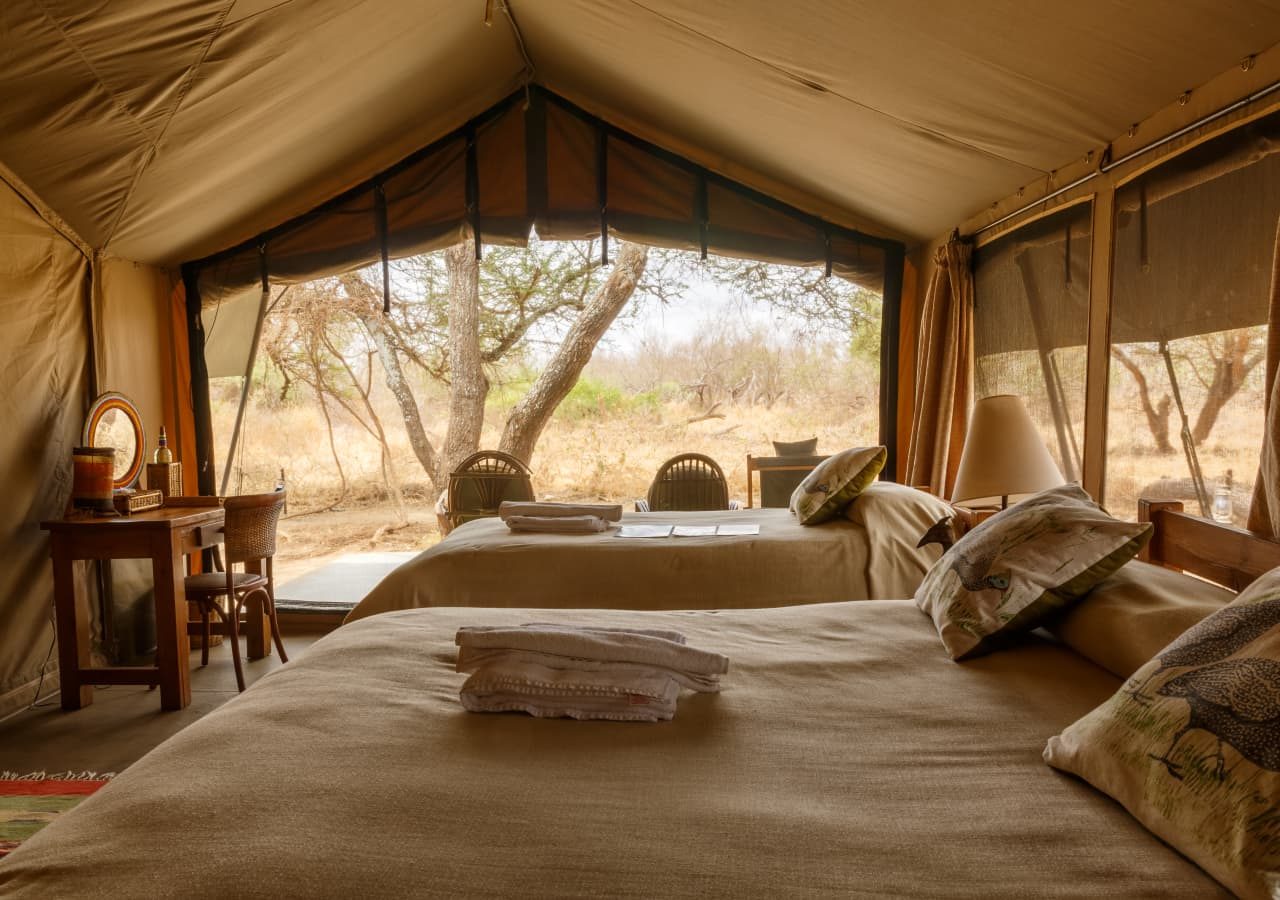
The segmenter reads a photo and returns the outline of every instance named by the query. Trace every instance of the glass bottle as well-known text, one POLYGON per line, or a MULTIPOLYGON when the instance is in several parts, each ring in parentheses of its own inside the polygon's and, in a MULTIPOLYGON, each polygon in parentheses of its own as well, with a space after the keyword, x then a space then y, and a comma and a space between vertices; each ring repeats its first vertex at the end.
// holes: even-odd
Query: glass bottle
POLYGON ((153 457, 153 462, 159 464, 167 464, 173 462, 173 455, 168 445, 168 440, 165 426, 161 425, 158 438, 158 445, 153 457))
POLYGON ((1219 482, 1214 492, 1212 503, 1212 518, 1219 523, 1228 524, 1232 522, 1233 513, 1231 492, 1232 474, 1229 469, 1225 478, 1219 482))

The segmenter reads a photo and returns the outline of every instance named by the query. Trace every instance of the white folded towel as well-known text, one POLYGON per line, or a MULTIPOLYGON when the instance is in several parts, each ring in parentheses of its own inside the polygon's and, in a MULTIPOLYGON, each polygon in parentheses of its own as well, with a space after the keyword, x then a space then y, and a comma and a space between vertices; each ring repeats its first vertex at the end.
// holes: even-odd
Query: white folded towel
POLYGON ((512 516, 561 517, 592 516, 612 522, 620 521, 622 514, 622 504, 563 503, 527 501, 503 501, 499 507, 499 515, 505 521, 512 516))
POLYGON ((616 667, 606 670, 578 670, 551 668, 532 662, 508 658, 479 666, 460 691, 460 701, 467 710, 477 712, 523 711, 536 717, 568 717, 576 719, 602 719, 622 721, 668 721, 674 717, 679 687, 674 678, 642 667, 616 667))
POLYGON ((511 531, 528 532, 578 534, 600 533, 608 529, 609 523, 597 516, 588 515, 578 516, 559 516, 555 517, 512 515, 503 519, 511 531))
POLYGON ((459 648, 457 671, 471 673, 459 696, 465 708, 472 711, 523 711, 539 717, 595 718, 634 721, 661 721, 673 718, 680 685, 709 693, 720 690, 719 676, 728 670, 728 658, 687 646, 684 636, 678 632, 653 629, 596 628, 551 624, 532 624, 517 627, 495 626, 463 627, 454 637, 459 648))
POLYGON ((696 690, 714 691, 719 689, 719 676, 727 673, 729 660, 723 655, 690 647, 681 640, 628 629, 598 629, 558 625, 540 624, 516 627, 480 626, 462 627, 456 634, 455 641, 462 650, 459 655, 459 671, 466 671, 460 667, 475 660, 474 651, 497 650, 539 654, 543 656, 608 663, 625 663, 650 667, 670 674, 696 690))

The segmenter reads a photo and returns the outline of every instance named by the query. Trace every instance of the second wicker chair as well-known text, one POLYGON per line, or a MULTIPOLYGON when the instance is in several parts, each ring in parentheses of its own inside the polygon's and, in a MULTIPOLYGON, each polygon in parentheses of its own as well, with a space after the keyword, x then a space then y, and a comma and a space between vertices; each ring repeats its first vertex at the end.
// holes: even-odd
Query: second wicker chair
POLYGON ((724 510, 738 508, 738 503, 729 500, 727 481, 722 469, 716 461, 705 455, 697 453, 683 453, 664 462, 651 484, 646 498, 636 502, 637 511, 663 512, 668 511, 724 510))
POLYGON ((531 501, 535 499, 529 468, 517 458, 500 451, 479 451, 465 459, 449 477, 445 518, 450 530, 473 519, 497 516, 502 501, 531 501))

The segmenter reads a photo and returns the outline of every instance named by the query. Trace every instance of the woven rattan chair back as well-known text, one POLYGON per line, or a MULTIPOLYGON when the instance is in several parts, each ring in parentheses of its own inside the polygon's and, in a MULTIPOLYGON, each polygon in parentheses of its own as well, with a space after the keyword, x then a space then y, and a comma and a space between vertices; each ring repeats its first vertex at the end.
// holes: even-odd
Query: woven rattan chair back
POLYGON ((504 501, 531 501, 535 499, 529 468, 518 459, 504 452, 487 450, 478 452, 465 459, 449 477, 448 492, 448 515, 453 527, 474 519, 497 516, 500 504, 504 501))
POLYGON ((277 524, 285 504, 286 492, 280 491, 268 494, 227 497, 224 502, 225 517, 223 550, 227 566, 253 560, 271 559, 276 551, 276 536, 277 524))
POLYGON ((719 464, 709 457, 699 453, 684 453, 671 458, 661 466, 649 489, 647 498, 650 511, 726 510, 730 508, 727 481, 719 464))

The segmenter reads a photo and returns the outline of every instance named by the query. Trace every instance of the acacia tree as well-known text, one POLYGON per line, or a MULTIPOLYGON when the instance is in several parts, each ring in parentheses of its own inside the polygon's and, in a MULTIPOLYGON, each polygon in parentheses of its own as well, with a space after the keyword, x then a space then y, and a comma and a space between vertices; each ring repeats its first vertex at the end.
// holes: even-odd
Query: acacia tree
MULTIPOLYGON (((1223 409, 1239 392, 1265 359, 1265 327, 1252 327, 1196 336, 1180 344, 1175 357, 1181 371, 1188 372, 1203 390, 1203 398, 1191 429, 1192 439, 1197 446, 1208 441, 1223 409)), ((1159 453, 1173 452, 1170 436, 1171 397, 1167 392, 1157 401, 1153 396, 1150 373, 1158 373, 1156 379, 1167 382, 1167 366, 1158 345, 1139 344, 1125 348, 1113 346, 1110 353, 1133 378, 1149 429, 1159 453)))
POLYGON ((851 351, 863 355, 878 356, 882 315, 882 296, 845 278, 825 275, 822 269, 790 266, 752 260, 712 256, 704 265, 706 273, 717 283, 738 293, 753 303, 763 303, 778 311, 799 319, 816 329, 842 328, 849 337, 851 351))
MULTIPOLYGON (((286 393, 292 381, 309 386, 346 408, 386 449, 385 433, 364 390, 373 368, 372 358, 396 405, 414 455, 437 493, 446 486, 448 474, 479 445, 487 401, 494 381, 514 368, 537 369, 537 375, 506 417, 498 448, 528 462, 549 419, 574 386, 607 330, 638 295, 664 303, 687 291, 691 281, 707 276, 740 294, 826 328, 842 327, 855 338, 852 346, 878 346, 880 297, 837 278, 823 279, 822 272, 741 260, 717 259, 699 265, 689 253, 654 250, 625 242, 615 243, 612 266, 602 267, 595 242, 554 243, 533 241, 528 248, 486 247, 483 260, 477 262, 471 242, 394 262, 391 313, 384 315, 380 269, 354 272, 296 288, 290 304, 272 313, 272 319, 288 319, 268 327, 267 354, 284 375, 286 393), (449 412, 442 423, 426 422, 415 387, 422 377, 446 388, 449 412), (323 377, 325 365, 336 371, 323 377)), ((768 382, 741 387, 750 401, 777 399, 768 382)), ((383 469, 389 492, 395 493, 396 474, 386 461, 383 469)))
MULTIPOLYGON (((388 389, 396 402, 414 453, 436 491, 443 490, 449 472, 478 447, 493 373, 507 363, 529 358, 535 345, 551 345, 552 352, 526 394, 511 410, 498 448, 528 462, 548 421, 578 379, 601 338, 635 294, 647 269, 648 248, 626 242, 616 246, 612 267, 605 271, 592 243, 534 245, 531 249, 487 248, 483 261, 476 261, 473 244, 466 242, 444 251, 397 262, 391 315, 381 313, 382 288, 368 272, 346 273, 335 280, 341 291, 338 305, 358 323, 375 351, 388 389), (449 404, 444 440, 438 446, 430 439, 406 364, 447 387, 449 404), (547 335, 564 329, 558 342, 547 335)), ((662 298, 674 291, 660 265, 646 284, 646 292, 662 298)), ((318 302, 334 302, 333 293, 311 294, 318 302)))

